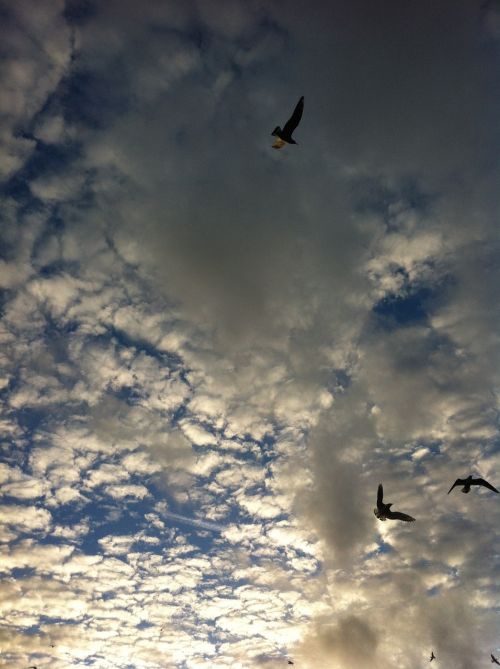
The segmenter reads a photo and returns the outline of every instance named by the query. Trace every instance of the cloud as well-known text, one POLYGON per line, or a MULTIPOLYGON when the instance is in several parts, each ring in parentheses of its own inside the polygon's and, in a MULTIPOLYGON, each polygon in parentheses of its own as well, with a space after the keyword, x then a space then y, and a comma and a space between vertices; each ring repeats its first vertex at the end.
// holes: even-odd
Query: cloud
POLYGON ((452 479, 475 470, 493 481, 498 467, 498 224, 498 96, 493 74, 498 57, 494 3, 389 3, 384 12, 355 1, 283 8, 276 2, 189 3, 70 2, 30 7, 25 2, 4 11, 7 95, 0 265, 2 448, 1 534, 7 545, 2 564, 9 575, 1 589, 9 666, 67 661, 149 669, 156 666, 217 667, 277 666, 290 656, 300 665, 420 667, 431 647, 442 660, 476 669, 495 642, 495 570, 497 510, 487 493, 445 496, 452 479), (307 101, 296 147, 272 153, 269 132, 302 93, 307 101), (418 518, 412 526, 378 522, 372 512, 380 480, 389 499, 418 518))
POLYGON ((48 532, 50 528, 52 520, 51 514, 48 510, 31 506, 24 506, 12 504, 10 505, 0 505, 0 522, 9 526, 15 531, 24 533, 37 532, 48 532))
POLYGON ((314 662, 327 663, 332 662, 336 665, 346 666, 354 662, 360 666, 376 663, 376 653, 378 642, 378 634, 367 621, 353 615, 342 618, 333 626, 318 626, 315 636, 305 641, 301 651, 306 657, 306 666, 313 666, 314 662))
POLYGON ((33 115, 41 109, 49 96, 54 91, 64 75, 69 64, 71 53, 69 28, 65 23, 61 14, 63 3, 41 2, 33 12, 29 11, 24 4, 4 8, 8 21, 3 22, 2 39, 5 46, 5 54, 2 59, 1 67, 5 93, 1 109, 4 120, 1 141, 3 148, 3 156, 0 172, 2 179, 7 178, 20 168, 35 148, 35 142, 29 135, 29 124, 33 115), (23 131, 29 136, 23 135, 23 131))
POLYGON ((116 485, 106 486, 105 490, 107 494, 114 498, 121 499, 128 497, 132 497, 142 499, 149 494, 148 490, 145 486, 141 485, 134 485, 130 484, 128 485, 116 485))

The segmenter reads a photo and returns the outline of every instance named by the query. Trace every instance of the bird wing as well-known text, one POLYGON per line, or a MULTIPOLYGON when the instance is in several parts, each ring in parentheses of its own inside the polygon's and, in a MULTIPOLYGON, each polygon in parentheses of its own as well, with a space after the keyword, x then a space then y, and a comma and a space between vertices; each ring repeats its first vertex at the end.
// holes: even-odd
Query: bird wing
POLYGON ((412 522, 416 519, 407 514, 401 512, 397 512, 389 510, 388 510, 386 514, 387 518, 390 519, 395 519, 402 520, 408 522, 412 522))
POLYGON ((302 96, 296 106, 294 111, 292 115, 283 128, 283 135, 287 136, 291 136, 293 132, 298 125, 301 119, 303 113, 304 103, 304 97, 302 96))
POLYGON ((377 498, 377 506, 379 509, 383 502, 383 486, 381 483, 378 485, 377 498))
POLYGON ((460 485, 465 485, 466 481, 461 479, 457 479, 451 487, 447 494, 448 494, 452 491, 455 486, 460 485))
POLYGON ((492 653, 491 655, 492 661, 495 663, 500 665, 500 663, 497 659, 492 653))
POLYGON ((492 485, 485 480, 481 478, 477 478, 479 479, 472 479, 471 484, 476 485, 480 485, 486 487, 494 492, 499 493, 499 491, 492 485))

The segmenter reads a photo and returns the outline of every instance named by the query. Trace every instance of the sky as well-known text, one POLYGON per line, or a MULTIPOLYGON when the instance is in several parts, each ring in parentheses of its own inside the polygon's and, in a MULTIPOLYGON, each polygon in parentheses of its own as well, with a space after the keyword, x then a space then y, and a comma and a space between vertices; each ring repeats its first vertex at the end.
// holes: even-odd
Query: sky
POLYGON ((491 652, 500 657, 500 496, 483 488, 446 493, 457 477, 481 476, 500 488, 500 316, 498 290, 500 283, 500 0, 362 0, 141 0, 0 0, 0 342, 0 668, 191 669, 279 669, 290 660, 303 669, 416 669, 426 665, 433 650, 440 668, 473 669, 489 666, 491 652), (302 94, 306 104, 293 146, 272 150, 272 128, 285 123, 302 94), (380 522, 373 513, 378 483, 384 483, 385 501, 416 518, 416 523, 380 522))

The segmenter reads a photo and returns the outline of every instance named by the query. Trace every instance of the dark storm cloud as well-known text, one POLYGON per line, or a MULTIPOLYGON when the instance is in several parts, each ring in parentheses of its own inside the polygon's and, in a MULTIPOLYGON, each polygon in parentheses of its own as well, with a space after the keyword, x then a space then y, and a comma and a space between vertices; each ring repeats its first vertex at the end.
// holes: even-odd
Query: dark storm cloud
MULTIPOLYGON (((357 3, 315 4, 307 9, 295 2, 283 13, 273 4, 234 5, 227 13, 210 5, 154 8, 155 31, 133 4, 109 4, 89 19, 79 35, 77 65, 97 80, 116 80, 120 86, 107 86, 109 100, 98 108, 117 110, 106 136, 96 135, 90 162, 114 163, 140 187, 132 200, 113 203, 106 215, 116 220, 117 205, 130 231, 167 288, 221 331, 241 337, 250 331, 275 335, 286 321, 291 301, 303 309, 310 289, 321 295, 321 285, 334 285, 341 304, 345 286, 363 288, 356 273, 368 241, 352 219, 352 185, 366 172, 394 189, 404 188, 408 176, 423 183, 423 195, 454 193, 455 183, 488 166, 497 154, 499 101, 494 82, 496 54, 484 45, 479 8, 472 3, 419 3, 418 7, 393 2, 383 10, 357 3), (276 157, 269 152, 269 131, 302 92, 306 99, 304 118, 298 132, 299 145, 276 157), (130 100, 122 104, 119 99, 127 89, 130 100)), ((483 180, 482 207, 496 200, 492 181, 483 180)))
MULTIPOLYGON (((154 33, 138 19, 131 29, 127 51, 121 54, 117 43, 111 38, 109 50, 98 61, 92 48, 100 21, 114 33, 109 7, 103 19, 97 17, 82 34, 76 67, 106 69, 92 73, 95 80, 106 80, 116 71, 120 86, 109 91, 110 99, 123 89, 124 72, 134 101, 126 114, 121 108, 96 160, 106 162, 105 150, 115 157, 117 164, 139 187, 140 206, 133 201, 122 203, 133 239, 140 228, 142 245, 148 249, 146 253, 172 293, 183 296, 195 311, 207 311, 215 324, 242 334, 249 327, 268 328, 285 311, 291 286, 316 280, 316 272, 333 273, 339 282, 355 263, 350 256, 359 244, 351 228, 343 183, 330 188, 329 168, 323 156, 314 157, 306 148, 307 137, 304 133, 304 150, 275 161, 267 150, 274 118, 291 104, 284 96, 277 99, 266 73, 269 67, 280 69, 288 53, 274 24, 255 21, 253 12, 242 12, 241 30, 250 36, 244 40, 231 29, 227 34, 211 22, 200 24, 208 43, 198 48, 188 29, 154 33), (303 277, 300 268, 305 264, 312 276, 303 277), (318 161, 324 172, 318 171, 318 161)), ((125 21, 128 13, 120 7, 120 20, 125 21)), ((114 108, 110 100, 103 109, 114 108)))
POLYGON ((316 428, 311 437, 310 444, 314 455, 313 470, 315 477, 315 486, 309 494, 298 500, 300 512, 305 513, 327 544, 326 561, 342 568, 348 568, 354 558, 367 543, 374 529, 375 522, 371 509, 374 505, 376 490, 371 481, 363 479, 362 470, 359 465, 359 454, 363 452, 369 442, 375 435, 361 404, 356 415, 356 409, 348 399, 346 407, 344 404, 336 405, 334 415, 328 419, 329 425, 322 425, 316 428))
POLYGON ((435 3, 427 0, 417 5, 389 2, 382 6, 360 2, 318 4, 305 16, 300 11, 301 3, 296 4, 297 11, 283 13, 283 22, 300 43, 294 76, 307 81, 316 94, 319 126, 329 135, 329 143, 345 163, 361 167, 365 165, 394 177, 409 171, 421 177, 447 177, 450 170, 469 168, 471 160, 494 158, 499 136, 496 119, 500 102, 495 82, 498 65, 498 52, 484 45, 480 3, 465 1, 435 3), (323 30, 313 30, 321 20, 323 30))
POLYGON ((369 622, 357 616, 346 616, 340 618, 334 626, 324 623, 319 623, 313 635, 305 641, 302 651, 305 655, 311 655, 317 661, 324 663, 335 661, 344 666, 360 665, 364 666, 374 662, 378 643, 378 634, 371 626, 369 622))

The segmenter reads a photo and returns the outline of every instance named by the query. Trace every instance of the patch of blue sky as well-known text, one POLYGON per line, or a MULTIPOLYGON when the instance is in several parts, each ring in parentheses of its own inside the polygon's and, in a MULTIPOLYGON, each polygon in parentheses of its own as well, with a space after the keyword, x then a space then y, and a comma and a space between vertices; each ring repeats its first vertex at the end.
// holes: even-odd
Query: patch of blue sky
MULTIPOLYGON (((28 438, 33 435, 34 431, 41 428, 51 413, 47 407, 43 406, 21 406, 15 413, 16 421, 21 429, 24 431, 26 437, 28 438)), ((24 383, 15 378, 12 382, 10 389, 11 391, 16 390, 19 384, 24 385, 24 383)))
POLYGON ((331 370, 328 379, 326 383, 326 389, 333 395, 343 394, 351 385, 351 377, 346 370, 336 368, 331 370))
POLYGON ((122 329, 107 324, 105 332, 94 337, 95 341, 104 342, 114 341, 121 347, 131 349, 138 353, 141 352, 152 358, 161 362, 164 367, 170 371, 179 371, 185 367, 181 356, 171 352, 160 351, 151 343, 147 340, 132 336, 122 329))
POLYGON ((431 587, 426 590, 426 593, 428 597, 435 597, 441 593, 442 587, 438 585, 436 585, 431 587))
MULTIPOLYGON (((14 235, 12 235, 12 228, 17 226, 20 230, 23 224, 22 220, 13 224, 11 224, 10 220, 6 217, 5 210, 0 210, 0 259, 7 261, 13 261, 17 260, 18 254, 18 250, 14 235)), ((3 288, 2 287, 1 292, 2 295, 7 296, 12 293, 3 288)), ((0 184, 0 191, 2 187, 0 184)))
POLYGON ((75 26, 80 26, 84 24, 89 20, 98 14, 98 10, 97 3, 92 0, 66 0, 63 12, 64 17, 69 24, 75 26))
POLYGON ((375 304, 372 310, 376 317, 378 324, 385 329, 390 330, 399 327, 410 326, 418 324, 424 324, 428 322, 428 318, 427 303, 433 292, 429 288, 423 287, 404 295, 390 295, 383 298, 375 304))
MULTIPOLYGON (((38 275, 44 279, 52 278, 62 274, 77 275, 79 268, 79 263, 75 261, 59 260, 52 261, 38 268, 38 275)), ((77 328, 77 322, 73 322, 73 329, 77 328)))
POLYGON ((69 617, 68 618, 64 618, 56 616, 48 616, 43 614, 39 614, 39 621, 37 626, 41 627, 44 625, 55 625, 60 624, 71 625, 75 625, 80 624, 80 621, 74 619, 69 617))
POLYGON ((102 68, 99 72, 84 69, 78 66, 78 62, 71 72, 61 83, 57 91, 58 103, 65 119, 68 123, 86 126, 95 130, 103 130, 119 117, 126 114, 130 110, 133 100, 128 87, 127 74, 124 64, 117 58, 106 63, 106 67, 102 68))
MULTIPOLYGON (((93 554, 101 552, 99 540, 106 536, 114 536, 135 535, 145 528, 144 514, 151 511, 150 503, 139 500, 134 502, 121 500, 109 502, 107 497, 103 498, 98 492, 94 492, 95 497, 100 497, 99 501, 91 502, 84 507, 83 511, 89 522, 89 530, 82 538, 80 545, 81 550, 87 554, 93 554)), ((75 505, 65 505, 53 513, 54 521, 59 524, 68 525, 76 524, 81 521, 82 510, 77 509, 75 505)), ((151 531, 152 535, 157 531, 151 531)))
POLYGON ((182 403, 177 407, 176 407, 172 413, 171 420, 171 425, 177 425, 182 419, 186 417, 188 411, 187 407, 187 403, 182 403))
POLYGON ((80 143, 75 141, 67 142, 63 144, 50 144, 37 140, 33 151, 28 159, 21 169, 5 184, 6 194, 15 197, 15 199, 21 199, 15 196, 16 187, 29 201, 30 199, 34 205, 38 199, 33 196, 29 187, 29 182, 40 176, 57 175, 64 173, 73 162, 81 157, 82 149, 80 143), (28 187, 27 191, 22 188, 23 183, 28 187))
POLYGON ((371 551, 365 554, 364 560, 368 560, 376 558, 380 555, 386 555, 394 553, 394 549, 390 544, 386 542, 382 539, 379 538, 377 547, 371 551))
MULTIPOLYGON (((19 209, 17 213, 19 225, 21 225, 23 216, 34 213, 44 213, 45 209, 45 205, 37 198, 33 196, 27 179, 24 173, 24 169, 21 170, 5 181, 0 183, 0 198, 7 201, 10 199, 13 200, 20 205, 19 209)), ((5 247, 4 252, 8 251, 8 247, 5 247)))
POLYGON ((36 573, 36 569, 33 567, 15 567, 8 570, 9 576, 14 579, 18 580, 33 577, 36 573))

